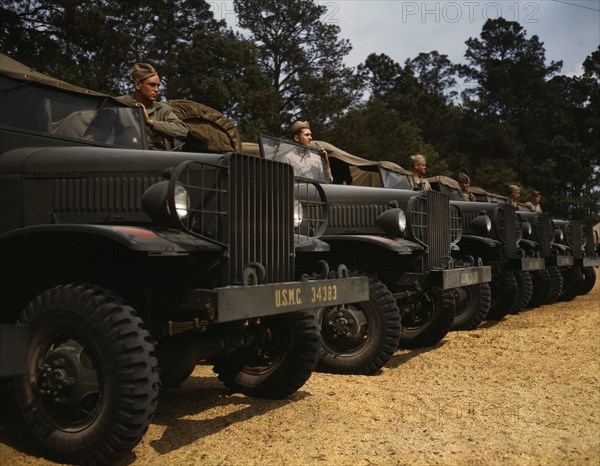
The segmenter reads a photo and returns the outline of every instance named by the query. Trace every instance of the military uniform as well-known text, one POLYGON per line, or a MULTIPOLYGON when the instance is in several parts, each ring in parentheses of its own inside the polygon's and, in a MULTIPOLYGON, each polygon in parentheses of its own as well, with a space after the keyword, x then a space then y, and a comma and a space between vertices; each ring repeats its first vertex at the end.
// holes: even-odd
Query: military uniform
POLYGON ((533 212, 542 212, 542 209, 540 204, 539 203, 535 204, 532 202, 528 202, 524 204, 533 212))
MULTIPOLYGON (((175 114, 168 104, 157 102, 153 102, 151 107, 146 106, 146 110, 149 116, 154 122, 153 127, 146 126, 146 132, 149 148, 152 150, 172 150, 174 146, 173 141, 175 138, 184 139, 187 135, 188 131, 186 126, 175 114)), ((121 101, 131 106, 137 105, 137 102, 133 95, 126 95, 117 98, 121 101)))
POLYGON ((314 180, 325 181, 326 179, 325 172, 322 160, 320 156, 311 152, 307 149, 299 148, 295 148, 287 152, 281 154, 277 154, 274 158, 275 161, 288 163, 293 166, 294 176, 308 178, 314 180))
POLYGON ((476 201, 476 199, 473 193, 467 192, 461 190, 460 193, 461 200, 468 201, 476 201))
POLYGON ((425 178, 421 178, 420 182, 416 181, 412 174, 408 175, 405 175, 406 177, 407 182, 410 187, 410 189, 417 190, 430 190, 432 189, 430 184, 425 178))

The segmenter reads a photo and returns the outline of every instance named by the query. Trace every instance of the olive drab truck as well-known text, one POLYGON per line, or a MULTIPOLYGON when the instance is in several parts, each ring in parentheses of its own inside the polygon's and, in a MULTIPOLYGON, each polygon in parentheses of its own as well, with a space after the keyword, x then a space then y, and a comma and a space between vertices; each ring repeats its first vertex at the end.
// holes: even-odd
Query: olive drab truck
POLYGON ((141 440, 155 413, 160 386, 181 384, 201 361, 212 365, 219 379, 231 390, 258 397, 283 398, 299 389, 311 375, 319 358, 320 340, 314 309, 368 299, 367 278, 348 276, 342 263, 325 275, 326 263, 300 274, 295 271, 295 255, 301 212, 295 197, 294 173, 288 165, 232 152, 218 153, 148 151, 141 108, 129 107, 106 95, 75 86, 37 72, 2 54, 0 64, 0 253, 10 270, 0 286, 2 292, 0 361, 4 369, 7 351, 22 362, 1 375, 14 375, 16 402, 28 428, 45 455, 60 462, 112 463, 141 440), (91 141, 87 134, 101 116, 102 126, 91 141))
POLYGON ((481 257, 484 264, 492 266, 491 299, 491 306, 486 318, 496 320, 502 319, 505 315, 516 313, 528 306, 534 290, 532 276, 546 269, 545 259, 536 251, 531 249, 524 249, 520 246, 523 235, 522 224, 513 205, 505 202, 495 203, 484 200, 468 201, 461 200, 460 187, 456 181, 446 176, 436 176, 428 179, 433 189, 446 193, 451 197, 452 203, 458 206, 462 213, 463 235, 458 245, 460 249, 457 254, 481 257))
MULTIPOLYGON (((455 290, 464 287, 486 287, 491 277, 490 267, 475 263, 459 266, 451 257, 450 250, 461 233, 460 220, 446 195, 431 191, 396 190, 336 184, 333 166, 334 184, 327 181, 327 160, 319 151, 275 138, 261 136, 258 148, 263 158, 270 160, 288 157, 291 153, 298 158, 298 180, 313 180, 295 193, 304 210, 304 228, 316 234, 331 247, 322 255, 329 264, 344 263, 350 270, 352 275, 369 277, 370 283, 370 299, 343 306, 323 306, 318 314, 322 340, 322 352, 318 367, 329 372, 373 374, 388 362, 397 347, 416 348, 436 345, 450 330, 457 304, 455 290)), ((301 269, 314 268, 315 255, 298 254, 298 264, 301 269)))

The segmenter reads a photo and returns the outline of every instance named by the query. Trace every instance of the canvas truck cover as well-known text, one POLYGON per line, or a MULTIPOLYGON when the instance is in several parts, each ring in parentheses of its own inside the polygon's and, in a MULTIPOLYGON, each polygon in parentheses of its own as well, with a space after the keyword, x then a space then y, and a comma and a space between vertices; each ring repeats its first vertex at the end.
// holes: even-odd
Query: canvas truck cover
POLYGON ((395 163, 387 161, 378 161, 366 159, 349 153, 331 144, 324 141, 313 141, 312 146, 315 148, 322 147, 328 152, 333 172, 337 183, 338 175, 344 166, 349 171, 347 184, 376 187, 382 187, 381 174, 380 168, 402 175, 410 174, 411 173, 395 163))
POLYGON ((48 86, 81 94, 105 97, 115 99, 110 95, 94 91, 68 83, 39 72, 15 60, 4 54, 0 54, 0 74, 16 80, 34 82, 48 86))
POLYGON ((240 152, 242 149, 242 141, 238 130, 234 123, 222 113, 206 105, 193 101, 182 99, 166 101, 176 114, 186 125, 189 131, 184 150, 188 151, 203 152, 240 152))

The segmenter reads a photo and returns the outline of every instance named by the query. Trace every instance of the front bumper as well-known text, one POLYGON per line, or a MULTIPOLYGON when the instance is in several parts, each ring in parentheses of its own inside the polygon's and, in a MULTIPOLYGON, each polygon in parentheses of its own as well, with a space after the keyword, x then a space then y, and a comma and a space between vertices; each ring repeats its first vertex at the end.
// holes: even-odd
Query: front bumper
POLYGON ((573 256, 552 256, 546 258, 545 263, 546 261, 546 266, 550 266, 563 267, 572 266, 575 264, 575 260, 573 256))
POLYGON ((247 286, 235 286, 212 289, 195 289, 190 292, 182 306, 182 310, 192 314, 202 323, 211 324, 256 318, 298 311, 332 306, 369 300, 369 281, 367 277, 348 277, 350 278, 313 280, 302 282, 293 282, 247 286))
POLYGON ((465 267, 449 269, 435 269, 425 274, 407 273, 403 275, 398 284, 404 287, 428 289, 441 289, 445 290, 450 289, 475 285, 490 282, 492 278, 492 271, 490 266, 475 266, 471 267, 465 267))
POLYGON ((600 267, 600 257, 584 257, 575 260, 575 265, 582 267, 600 267))
POLYGON ((517 258, 509 260, 509 269, 513 271, 535 271, 544 270, 546 267, 546 262, 544 258, 522 257, 524 258, 517 258))

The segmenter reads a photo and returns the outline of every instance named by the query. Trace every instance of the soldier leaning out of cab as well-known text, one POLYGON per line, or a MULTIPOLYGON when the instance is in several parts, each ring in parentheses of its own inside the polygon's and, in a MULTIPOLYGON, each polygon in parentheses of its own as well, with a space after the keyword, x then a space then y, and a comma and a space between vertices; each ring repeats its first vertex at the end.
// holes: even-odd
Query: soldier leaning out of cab
MULTIPOLYGON (((160 79, 154 67, 146 63, 136 63, 131 70, 131 74, 134 87, 134 94, 117 97, 117 99, 129 106, 141 107, 144 115, 145 131, 149 149, 154 150, 171 150, 175 147, 176 139, 184 141, 188 132, 187 126, 178 118, 169 105, 157 101, 159 93, 160 79)), ((108 108, 98 113, 86 131, 84 139, 102 142, 106 142, 108 135, 112 132, 119 133, 124 130, 120 127, 117 115, 108 108)))
POLYGON ((459 185, 461 190, 460 192, 461 200, 470 201, 477 201, 473 193, 469 192, 470 182, 470 177, 463 172, 459 172, 457 176, 457 181, 459 185))
POLYGON ((416 190, 432 190, 430 183, 424 178, 426 173, 427 164, 426 163, 426 157, 421 154, 416 154, 409 157, 410 165, 412 172, 410 175, 406 175, 406 179, 411 189, 416 190))
POLYGON ((324 173, 330 183, 333 181, 327 159, 328 155, 324 148, 319 149, 321 157, 310 152, 308 148, 311 144, 313 139, 309 121, 297 121, 289 127, 289 133, 293 141, 301 145, 306 147, 306 150, 298 151, 291 151, 276 155, 274 160, 282 162, 289 163, 293 168, 296 176, 314 179, 318 179, 322 177, 324 173))
POLYGON ((518 203, 518 200, 520 196, 521 190, 521 188, 517 185, 509 185, 507 189, 507 196, 508 198, 507 203, 509 203, 513 205, 517 211, 522 210, 518 203))
POLYGON ((184 139, 188 132, 186 125, 179 119, 168 105, 157 101, 159 93, 160 79, 153 66, 147 63, 137 63, 132 66, 131 74, 134 87, 134 94, 122 96, 118 99, 130 105, 140 105, 144 112, 149 148, 153 150, 173 150, 175 138, 184 139))
POLYGON ((541 197, 541 192, 536 190, 534 190, 531 195, 530 201, 525 203, 526 206, 533 212, 542 212, 541 203, 540 205, 541 197))

